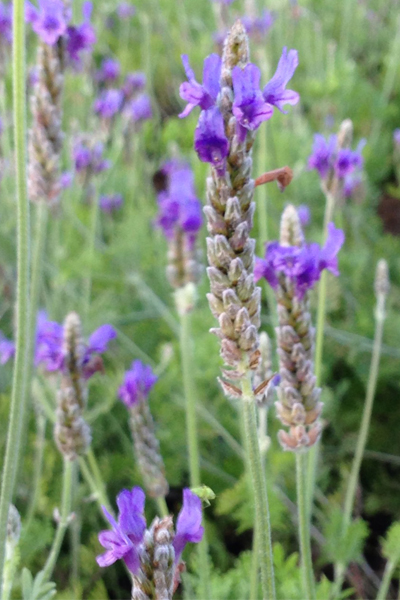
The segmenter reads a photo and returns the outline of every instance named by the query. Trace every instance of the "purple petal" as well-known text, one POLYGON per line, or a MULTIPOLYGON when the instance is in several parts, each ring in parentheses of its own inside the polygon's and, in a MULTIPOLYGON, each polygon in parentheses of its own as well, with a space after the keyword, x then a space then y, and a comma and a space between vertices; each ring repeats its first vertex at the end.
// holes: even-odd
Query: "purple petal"
POLYGON ((202 504, 200 498, 186 487, 183 491, 183 505, 177 519, 176 530, 176 534, 173 543, 175 551, 175 563, 178 563, 181 555, 185 547, 188 542, 198 543, 203 539, 204 529, 201 524, 202 518, 202 504))
POLYGON ((87 353, 89 354, 94 352, 99 353, 104 353, 107 349, 108 343, 113 339, 117 338, 117 332, 112 326, 108 324, 104 324, 92 333, 88 341, 88 346, 87 353))

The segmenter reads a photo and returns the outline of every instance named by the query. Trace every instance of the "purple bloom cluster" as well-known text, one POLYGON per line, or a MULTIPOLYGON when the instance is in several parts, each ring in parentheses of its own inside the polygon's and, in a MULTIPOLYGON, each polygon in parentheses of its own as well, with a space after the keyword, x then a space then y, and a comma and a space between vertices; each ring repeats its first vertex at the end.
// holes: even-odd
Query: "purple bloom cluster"
POLYGON ((143 93, 128 102, 126 107, 125 112, 134 123, 140 123, 144 121, 152 118, 152 110, 150 97, 147 94, 143 93))
POLYGON ((400 128, 396 128, 393 132, 393 140, 394 144, 397 149, 400 149, 400 128))
POLYGON ((126 75, 122 90, 124 94, 125 101, 131 100, 137 93, 142 91, 146 84, 146 77, 144 73, 140 72, 133 72, 126 75))
MULTIPOLYGON (((107 551, 96 558, 100 567, 109 566, 118 560, 123 559, 127 567, 132 574, 138 573, 140 566, 140 556, 146 529, 146 524, 144 513, 145 494, 140 487, 135 487, 130 491, 125 489, 117 496, 117 504, 119 511, 117 522, 103 506, 103 511, 113 530, 100 531, 98 538, 101 544, 107 551)), ((186 488, 183 492, 183 505, 177 519, 176 534, 173 543, 175 554, 175 565, 178 566, 183 550, 188 542, 197 543, 203 538, 204 529, 201 524, 202 516, 202 510, 201 501, 191 490, 186 488)))
POLYGON ((139 360, 132 361, 131 369, 125 372, 124 380, 123 384, 119 387, 118 395, 122 402, 129 408, 135 404, 146 400, 157 379, 150 366, 144 364, 139 360))
POLYGON ((244 26, 249 37, 261 38, 265 37, 272 26, 275 20, 275 19, 272 13, 266 9, 264 9, 260 17, 253 17, 243 16, 241 19, 244 26))
POLYGON ((66 8, 63 0, 39 0, 38 7, 36 7, 28 0, 26 0, 26 19, 31 25, 36 34, 48 45, 53 45, 57 43, 60 37, 66 37, 66 47, 69 58, 74 65, 80 66, 81 62, 80 52, 91 48, 96 41, 96 36, 90 21, 92 10, 92 2, 85 2, 83 5, 83 22, 79 25, 75 26, 69 24, 71 17, 71 10, 66 8))
POLYGON ((349 148, 338 148, 338 140, 336 135, 331 135, 327 140, 320 134, 315 134, 312 153, 308 158, 308 168, 317 170, 322 180, 325 180, 330 177, 332 173, 340 180, 346 182, 347 178, 351 178, 347 182, 347 187, 351 186, 351 181, 354 180, 354 173, 358 174, 359 178, 363 165, 362 149, 367 141, 361 140, 354 151, 349 148))
POLYGON ((92 146, 82 140, 78 140, 73 147, 73 159, 75 166, 75 170, 79 173, 84 173, 90 170, 92 172, 96 174, 108 169, 110 166, 110 162, 103 158, 103 154, 104 148, 103 144, 99 142, 92 146))
POLYGON ((120 19, 126 19, 130 18, 134 16, 136 12, 136 8, 132 5, 127 2, 121 2, 117 7, 117 14, 120 19))
POLYGON ((311 213, 309 207, 304 204, 297 207, 297 211, 300 221, 302 228, 306 227, 310 223, 311 217, 311 213))
POLYGON ((123 203, 123 198, 121 194, 114 194, 110 195, 104 195, 100 196, 99 203, 100 209, 104 212, 110 214, 116 210, 120 209, 123 203))
MULTIPOLYGON (((262 122, 271 118, 274 106, 283 113, 283 106, 287 104, 295 105, 300 97, 295 91, 285 89, 298 64, 297 51, 284 48, 275 74, 261 92, 260 87, 260 70, 254 64, 250 63, 243 69, 237 66, 233 69, 232 76, 234 92, 233 111, 237 125, 237 134, 239 142, 244 142, 247 132, 256 130, 262 122)), ((189 103, 179 117, 186 117, 198 105, 202 110, 195 133, 195 148, 201 161, 212 163, 220 174, 224 173, 229 146, 225 131, 224 119, 217 104, 218 97, 220 90, 221 60, 218 55, 213 54, 205 59, 203 73, 203 84, 198 83, 186 55, 181 56, 188 80, 180 85, 180 96, 189 103)))
MULTIPOLYGON (((63 325, 53 321, 49 321, 45 312, 41 311, 38 315, 36 336, 35 361, 36 366, 42 365, 48 372, 62 371, 64 367, 65 354, 64 353, 63 340, 64 336, 63 325)), ((117 336, 116 331, 111 325, 105 324, 96 329, 89 338, 85 348, 85 352, 83 362, 83 371, 85 378, 89 379, 96 371, 100 370, 101 366, 98 360, 98 355, 106 352, 109 342, 117 336)))
POLYGON ((12 44, 12 3, 6 3, 6 4, 0 3, 0 44, 12 44))
MULTIPOLYGON (((166 182, 165 189, 158 194, 158 198, 159 212, 157 220, 158 227, 161 227, 166 237, 171 239, 177 227, 187 234, 191 243, 194 244, 198 232, 202 225, 202 210, 200 201, 196 197, 194 185, 194 177, 192 171, 187 163, 176 160, 172 160, 165 163, 160 172, 165 176, 166 182)), ((204 114, 209 113, 206 110, 204 114)))
POLYGON ((96 75, 97 81, 104 83, 108 83, 116 81, 119 78, 121 70, 120 65, 118 61, 114 59, 109 57, 104 59, 101 64, 100 68, 96 75))
POLYGON ((292 282, 296 295, 300 298, 319 281, 322 270, 327 269, 337 276, 338 272, 338 266, 337 255, 344 241, 344 234, 342 230, 336 228, 333 223, 329 223, 327 241, 322 249, 318 243, 306 243, 301 246, 282 246, 277 242, 272 242, 267 245, 264 259, 257 258, 254 273, 256 282, 263 276, 275 290, 278 286, 280 276, 284 276, 292 282))
POLYGON ((123 91, 116 89, 108 89, 102 91, 99 97, 95 101, 93 107, 95 113, 99 115, 102 119, 108 120, 112 119, 116 114, 120 112, 123 104, 123 91))

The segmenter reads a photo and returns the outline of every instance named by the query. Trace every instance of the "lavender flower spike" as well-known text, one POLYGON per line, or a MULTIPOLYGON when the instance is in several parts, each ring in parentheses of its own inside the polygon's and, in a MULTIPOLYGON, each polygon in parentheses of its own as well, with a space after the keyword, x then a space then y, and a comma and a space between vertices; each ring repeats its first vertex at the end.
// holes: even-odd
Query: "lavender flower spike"
POLYGON ((200 106, 201 109, 205 110, 212 107, 215 103, 219 92, 219 83, 221 71, 221 60, 218 55, 213 54, 204 59, 203 80, 202 85, 197 82, 193 71, 190 66, 188 56, 182 54, 182 59, 187 77, 189 81, 181 84, 180 89, 180 95, 182 99, 186 100, 188 104, 182 113, 178 114, 180 118, 186 117, 192 110, 196 106, 200 106))
POLYGON ((95 31, 90 21, 93 5, 92 7, 92 2, 85 1, 82 8, 83 18, 83 22, 79 25, 69 26, 67 32, 67 43, 66 48, 70 60, 77 68, 81 67, 81 53, 86 50, 90 50, 96 41, 96 36, 95 31))
POLYGON ((270 104, 277 107, 280 112, 284 113, 288 112, 283 110, 283 106, 286 104, 294 105, 298 103, 299 99, 299 94, 292 90, 285 90, 286 86, 293 75, 298 65, 298 54, 296 50, 290 50, 288 53, 286 47, 284 47, 276 71, 274 75, 264 88, 263 93, 265 101, 270 104))
POLYGON ((124 403, 129 408, 141 402, 146 401, 149 394, 157 379, 150 366, 144 364, 139 360, 132 361, 131 369, 125 373, 124 382, 120 388, 118 393, 119 397, 124 403))
POLYGON ((265 101, 259 87, 261 75, 260 71, 257 66, 250 63, 243 69, 237 66, 232 70, 232 78, 234 94, 233 113, 237 120, 238 128, 238 138, 242 143, 246 136, 246 130, 255 131, 263 121, 270 119, 273 113, 273 107, 265 101))
POLYGON ((66 10, 63 0, 39 0, 39 8, 37 8, 28 0, 26 0, 26 20, 31 23, 34 31, 45 43, 52 46, 57 43, 60 37, 66 33, 67 29, 67 24, 71 16, 70 10, 66 10))
POLYGON ((224 173, 226 168, 226 159, 229 153, 229 143, 225 133, 224 122, 221 112, 218 107, 214 107, 201 112, 198 124, 195 131, 195 149, 201 161, 211 163, 221 177, 224 173))

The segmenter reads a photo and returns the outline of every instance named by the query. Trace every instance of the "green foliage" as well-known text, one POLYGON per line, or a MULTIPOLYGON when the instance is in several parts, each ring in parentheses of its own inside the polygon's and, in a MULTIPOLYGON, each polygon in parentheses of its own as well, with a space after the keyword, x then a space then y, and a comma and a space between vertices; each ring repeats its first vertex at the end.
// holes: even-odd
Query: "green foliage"
POLYGON ((55 596, 56 592, 56 586, 54 582, 46 582, 44 579, 44 572, 40 571, 34 579, 31 573, 27 568, 24 568, 22 572, 22 588, 23 600, 49 600, 55 596))
POLYGON ((400 522, 396 522, 391 525, 386 534, 385 538, 381 539, 382 549, 382 554, 395 565, 400 561, 400 522))
POLYGON ((352 561, 359 562, 365 540, 368 534, 368 526, 366 522, 361 519, 353 520, 350 524, 345 535, 343 535, 343 515, 341 510, 337 508, 331 508, 327 516, 323 532, 326 538, 326 541, 323 548, 323 553, 329 561, 340 563, 347 566, 352 561))

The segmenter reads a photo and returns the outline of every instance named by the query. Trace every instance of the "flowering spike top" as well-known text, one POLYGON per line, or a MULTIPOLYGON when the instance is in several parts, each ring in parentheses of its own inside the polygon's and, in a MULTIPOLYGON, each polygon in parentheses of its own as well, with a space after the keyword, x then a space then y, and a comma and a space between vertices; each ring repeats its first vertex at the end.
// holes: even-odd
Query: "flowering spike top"
POLYGON ((29 0, 26 0, 26 20, 31 23, 32 27, 35 32, 46 44, 53 45, 57 43, 58 39, 66 33, 68 22, 71 16, 70 11, 67 11, 63 0, 39 0, 39 5, 37 9, 29 0))
POLYGON ((87 1, 84 2, 82 7, 83 21, 80 25, 69 26, 67 32, 67 43, 66 48, 70 60, 77 68, 81 67, 81 53, 90 49, 96 42, 96 36, 95 31, 90 21, 93 7, 92 2, 87 1))
POLYGON ((102 61, 101 66, 99 70, 96 75, 97 81, 104 83, 113 82, 117 80, 120 76, 121 68, 119 62, 111 57, 107 57, 102 61))
MULTIPOLYGON (((58 323, 53 321, 49 321, 45 311, 39 311, 37 321, 35 359, 36 366, 43 365, 46 371, 52 372, 59 371, 63 372, 65 368, 65 351, 63 343, 64 333, 64 327, 58 323)), ((88 344, 85 345, 83 359, 83 376, 88 380, 95 372, 103 370, 101 360, 98 355, 106 352, 109 342, 116 337, 116 330, 110 325, 107 324, 100 327, 90 336, 88 344)))
POLYGON ((116 89, 106 89, 108 90, 103 90, 99 96, 95 101, 93 107, 95 112, 102 118, 108 120, 113 118, 119 112, 122 107, 123 103, 123 91, 116 89))
POLYGON ((274 75, 264 88, 263 93, 265 101, 274 106, 284 113, 288 112, 283 110, 283 106, 286 104, 294 105, 298 103, 299 99, 299 94, 291 89, 287 90, 286 86, 292 77, 298 65, 298 55, 297 51, 292 49, 288 53, 286 47, 284 47, 276 71, 274 75))
POLYGON ((221 71, 221 58, 216 54, 212 54, 204 60, 203 77, 203 84, 199 84, 196 80, 195 75, 189 64, 189 60, 187 55, 182 55, 182 60, 188 80, 180 85, 180 97, 185 100, 189 103, 179 116, 181 118, 185 117, 192 111, 195 106, 200 106, 201 109, 205 110, 211 107, 215 104, 220 88, 219 83, 221 71))
POLYGON ((246 130, 254 130, 258 128, 262 122, 271 118, 273 111, 272 106, 265 101, 259 88, 261 75, 260 71, 257 66, 250 63, 243 69, 237 66, 232 70, 232 79, 234 92, 233 113, 236 118, 238 126, 238 138, 242 143, 246 136, 246 130))
POLYGON ((117 496, 117 503, 119 510, 118 521, 115 520, 105 507, 102 507, 105 515, 112 527, 112 530, 105 530, 100 532, 98 537, 101 544, 107 551, 95 559, 100 567, 104 567, 109 566, 118 560, 123 559, 130 572, 136 574, 140 568, 140 548, 144 535, 146 527, 146 522, 144 516, 144 509, 145 495, 143 491, 140 487, 135 487, 130 491, 125 489, 117 496))
POLYGON ((197 543, 202 540, 204 533, 204 529, 201 524, 202 518, 202 502, 200 498, 189 489, 187 488, 183 490, 183 505, 177 519, 176 532, 173 544, 175 551, 175 564, 178 564, 182 553, 188 542, 197 543))
POLYGON ((132 361, 131 369, 125 372, 124 382, 120 387, 118 393, 119 397, 128 408, 138 403, 146 400, 152 388, 157 381, 157 377, 153 372, 150 366, 144 364, 139 360, 132 361))
POLYGON ((280 277, 284 276, 292 282, 297 297, 301 299, 307 290, 311 289, 320 278, 323 269, 330 270, 334 275, 338 275, 337 255, 344 241, 344 234, 342 230, 336 228, 332 222, 328 224, 328 236, 325 244, 322 248, 316 243, 297 245, 282 245, 278 242, 272 242, 267 245, 265 259, 256 259, 255 276, 256 281, 264 277, 273 288, 277 289, 280 283, 280 277))
POLYGON ((317 170, 323 183, 330 189, 332 186, 332 180, 335 179, 343 184, 344 195, 348 195, 349 193, 361 179, 361 173, 363 166, 363 160, 362 151, 366 143, 364 139, 360 141, 355 151, 347 146, 342 146, 343 143, 350 143, 351 140, 347 140, 345 136, 331 135, 327 140, 320 134, 314 135, 314 141, 311 154, 308 159, 308 168, 317 170))
POLYGON ((308 159, 308 165, 309 169, 316 169, 322 180, 326 178, 332 166, 336 152, 337 142, 337 135, 331 135, 326 141, 323 135, 319 134, 315 134, 312 152, 308 159))
POLYGON ((144 93, 140 93, 137 97, 132 99, 126 106, 125 113, 129 116, 133 123, 141 123, 152 118, 153 113, 152 111, 151 100, 148 94, 144 93))

